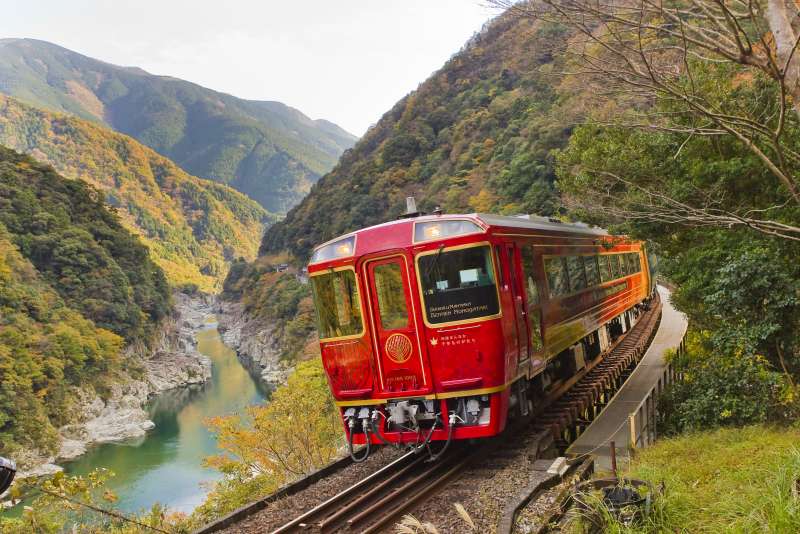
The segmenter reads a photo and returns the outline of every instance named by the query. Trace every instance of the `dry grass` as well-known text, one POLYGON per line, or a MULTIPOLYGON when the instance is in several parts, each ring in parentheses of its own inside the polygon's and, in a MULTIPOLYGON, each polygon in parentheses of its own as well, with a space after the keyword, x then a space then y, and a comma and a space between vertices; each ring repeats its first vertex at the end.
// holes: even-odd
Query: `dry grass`
MULTIPOLYGON (((412 515, 408 514, 403 517, 401 521, 395 525, 395 532, 398 534, 439 534, 439 531, 435 525, 429 522, 422 522, 412 515)), ((454 506, 456 513, 466 524, 470 528, 471 532, 478 532, 478 528, 473 519, 461 503, 455 503, 454 506)))

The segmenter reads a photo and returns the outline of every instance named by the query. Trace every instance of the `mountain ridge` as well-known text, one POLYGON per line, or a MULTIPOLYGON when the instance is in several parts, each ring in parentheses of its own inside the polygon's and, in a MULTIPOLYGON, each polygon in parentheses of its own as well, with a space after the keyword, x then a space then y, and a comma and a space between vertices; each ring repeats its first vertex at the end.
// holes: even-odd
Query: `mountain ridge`
POLYGON ((124 348, 152 346, 163 320, 169 315, 171 306, 170 290, 163 272, 153 261, 147 247, 122 225, 117 214, 107 206, 99 192, 83 181, 63 178, 52 167, 0 145, 0 385, 0 453, 25 455, 35 450, 55 455, 59 441, 56 428, 77 419, 82 392, 107 394, 122 374, 142 364, 124 348))
POLYGON ((190 174, 230 185, 254 199, 271 212, 284 213, 300 200, 320 176, 332 168, 341 153, 352 146, 356 137, 329 121, 309 118, 297 109, 275 101, 243 99, 170 76, 152 74, 138 67, 122 67, 78 53, 46 41, 24 38, 0 39, 0 91, 31 105, 53 111, 70 113, 84 119, 102 123, 134 138, 172 160, 190 174))
POLYGON ((194 284, 206 290, 217 289, 227 270, 227 263, 240 257, 252 258, 255 254, 264 224, 275 220, 277 216, 268 213, 254 201, 225 185, 191 176, 169 160, 127 136, 73 116, 37 109, 0 94, 0 144, 31 155, 41 162, 51 164, 65 177, 86 182, 103 192, 106 201, 117 210, 124 225, 143 239, 173 285, 194 284))

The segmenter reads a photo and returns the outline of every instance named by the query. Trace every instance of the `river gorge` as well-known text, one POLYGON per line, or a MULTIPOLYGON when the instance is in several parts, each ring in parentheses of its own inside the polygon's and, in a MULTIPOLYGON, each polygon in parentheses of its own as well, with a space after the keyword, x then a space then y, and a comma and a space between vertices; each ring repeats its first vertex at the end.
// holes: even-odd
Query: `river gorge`
POLYGON ((197 350, 209 358, 212 364, 211 379, 204 384, 168 391, 155 398, 148 406, 149 417, 156 426, 143 437, 130 442, 104 444, 93 448, 74 461, 63 465, 68 474, 84 474, 95 468, 104 467, 115 473, 109 485, 119 498, 118 506, 122 510, 132 512, 147 508, 158 502, 175 511, 190 512, 204 500, 212 482, 221 476, 217 471, 203 466, 203 459, 218 452, 214 437, 205 424, 207 418, 241 411, 249 405, 262 403, 266 395, 238 360, 235 352, 224 344, 216 328, 216 323, 208 323, 208 327, 197 334, 197 350))
MULTIPOLYGON (((158 502, 172 511, 189 513, 202 503, 213 485, 222 475, 219 471, 204 466, 204 459, 219 453, 214 436, 206 424, 209 418, 243 412, 248 406, 265 402, 270 387, 258 374, 248 370, 254 362, 246 356, 240 359, 233 347, 240 349, 242 328, 236 328, 236 340, 222 338, 220 331, 243 320, 239 315, 232 319, 216 297, 199 294, 191 297, 177 292, 174 296, 175 314, 165 325, 156 349, 145 362, 145 378, 120 384, 112 397, 104 401, 87 394, 82 422, 60 428, 61 450, 56 458, 41 459, 22 477, 47 475, 62 469, 67 475, 84 475, 103 467, 114 473, 107 485, 119 499, 114 505, 121 511, 133 513, 148 509, 158 502), (229 323, 218 330, 217 313, 229 323)), ((29 498, 3 513, 17 516, 29 498)))

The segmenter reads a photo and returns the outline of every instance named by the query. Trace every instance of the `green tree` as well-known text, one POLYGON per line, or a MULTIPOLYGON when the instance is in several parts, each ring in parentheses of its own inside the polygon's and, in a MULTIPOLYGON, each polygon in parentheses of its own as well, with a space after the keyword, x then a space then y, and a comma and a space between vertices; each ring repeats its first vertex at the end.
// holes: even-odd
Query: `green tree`
MULTIPOLYGON (((776 236, 738 220, 727 226, 692 218, 691 208, 681 213, 681 206, 705 206, 717 214, 746 213, 790 226, 800 224, 800 209, 791 200, 783 183, 734 137, 685 136, 676 132, 661 132, 588 124, 576 129, 567 148, 559 157, 559 186, 572 215, 651 242, 652 249, 660 255, 660 273, 677 287, 671 299, 688 316, 691 327, 703 336, 692 358, 677 363, 692 379, 686 387, 677 386, 669 398, 673 406, 681 406, 676 429, 707 424, 741 423, 796 415, 798 377, 800 373, 800 242, 776 236), (753 389, 729 386, 741 383, 741 376, 752 380, 753 389)), ((713 67, 703 75, 708 82, 713 79, 730 108, 769 106, 773 96, 758 78, 738 81, 734 90, 726 73, 713 67)), ((657 103, 654 112, 671 113, 672 102, 657 103)), ((792 132, 797 126, 792 118, 785 127, 792 132)))
POLYGON ((22 253, 70 306, 78 310, 97 324, 125 337, 129 341, 148 341, 158 323, 169 311, 169 289, 163 271, 154 264, 146 247, 133 235, 122 226, 117 216, 106 208, 98 193, 82 182, 63 179, 51 169, 15 152, 0 147, 0 223, 4 224, 22 253))

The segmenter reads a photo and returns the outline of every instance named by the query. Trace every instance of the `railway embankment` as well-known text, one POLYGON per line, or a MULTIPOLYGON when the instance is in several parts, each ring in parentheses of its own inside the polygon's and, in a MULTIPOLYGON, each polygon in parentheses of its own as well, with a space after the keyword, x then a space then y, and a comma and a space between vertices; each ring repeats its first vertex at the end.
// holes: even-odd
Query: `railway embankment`
MULTIPOLYGON (((743 427, 691 432, 661 440, 637 454, 626 468, 619 472, 621 478, 645 481, 654 490, 646 517, 625 526, 591 499, 582 499, 591 506, 580 511, 570 504, 574 480, 568 477, 561 484, 539 494, 517 515, 512 534, 540 534, 548 532, 585 532, 590 523, 603 531, 636 533, 667 532, 719 533, 726 532, 767 532, 779 534, 795 534, 800 523, 800 427, 754 425, 743 427)), ((608 477, 608 472, 599 470, 594 477, 608 477)))
POLYGON ((663 489, 655 500, 648 530, 654 532, 747 532, 796 533, 800 528, 800 426, 784 427, 756 425, 739 428, 730 428, 688 433, 677 437, 664 439, 637 455, 623 476, 646 480, 663 489))

